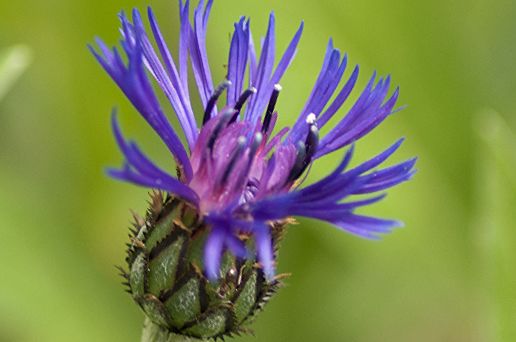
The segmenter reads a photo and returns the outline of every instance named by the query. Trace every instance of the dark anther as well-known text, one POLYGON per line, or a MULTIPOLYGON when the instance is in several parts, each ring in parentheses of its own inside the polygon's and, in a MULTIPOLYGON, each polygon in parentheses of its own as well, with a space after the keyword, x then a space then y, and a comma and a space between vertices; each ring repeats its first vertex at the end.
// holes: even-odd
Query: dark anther
POLYGON ((307 117, 306 121, 309 126, 309 131, 306 140, 305 144, 306 148, 306 153, 307 157, 311 159, 315 152, 318 146, 319 138, 319 133, 318 129, 316 125, 316 118, 315 114, 311 113, 307 117))
POLYGON ((238 138, 237 142, 237 146, 233 152, 233 153, 229 162, 224 172, 220 182, 220 185, 225 185, 228 179, 231 172, 234 168, 238 160, 241 156, 243 151, 244 151, 247 144, 247 139, 242 136, 238 138))
POLYGON ((234 110, 232 108, 228 108, 223 112, 218 115, 222 115, 222 116, 217 124, 214 129, 211 135, 207 145, 210 151, 211 150, 212 150, 214 146, 216 140, 223 128, 225 128, 230 119, 234 114, 234 110))
POLYGON ((307 117, 306 121, 309 126, 309 130, 306 139, 305 143, 299 142, 297 148, 297 155, 295 163, 288 178, 287 182, 291 182, 299 178, 310 164, 315 153, 316 153, 319 141, 319 133, 318 129, 316 125, 316 118, 315 114, 311 113, 307 117))
POLYGON ((276 84, 273 91, 267 108, 265 117, 263 122, 261 131, 265 134, 268 131, 272 116, 279 96, 279 94, 282 89, 282 87, 278 84, 276 84))
POLYGON ((213 94, 208 101, 205 111, 203 119, 203 125, 207 123, 211 117, 211 113, 213 110, 218 100, 218 99, 224 91, 226 89, 232 84, 229 80, 225 80, 220 84, 218 85, 213 94))
POLYGON ((296 147, 297 147, 297 154, 296 159, 291 171, 287 180, 287 184, 288 183, 295 181, 302 174, 305 169, 306 150, 306 146, 303 142, 299 141, 296 147))
POLYGON ((230 123, 231 123, 235 122, 242 108, 251 95, 256 94, 257 90, 255 87, 251 87, 243 92, 237 101, 234 107, 234 108, 236 112, 235 114, 230 121, 230 123))

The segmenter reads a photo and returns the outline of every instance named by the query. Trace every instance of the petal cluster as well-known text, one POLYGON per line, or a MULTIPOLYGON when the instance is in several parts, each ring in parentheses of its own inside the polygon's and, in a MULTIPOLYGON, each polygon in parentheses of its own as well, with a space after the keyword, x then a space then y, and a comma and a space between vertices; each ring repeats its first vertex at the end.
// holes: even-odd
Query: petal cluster
POLYGON ((401 140, 373 158, 353 168, 348 168, 353 152, 352 144, 372 130, 395 111, 398 89, 391 92, 390 77, 378 77, 374 74, 345 115, 340 110, 354 89, 359 75, 358 65, 345 80, 348 58, 329 42, 320 72, 304 107, 290 129, 276 127, 278 114, 275 108, 282 89, 279 83, 293 60, 303 31, 303 22, 283 52, 276 58, 275 17, 272 13, 258 56, 251 32, 249 19, 243 18, 236 22, 230 44, 226 79, 214 86, 209 64, 205 38, 213 0, 201 1, 195 9, 191 22, 189 1, 179 1, 180 27, 176 61, 172 55, 151 9, 147 13, 150 30, 146 29, 139 10, 134 10, 130 19, 124 13, 120 14, 122 40, 120 48, 110 48, 99 39, 91 50, 102 66, 169 149, 176 164, 177 174, 172 174, 158 167, 142 152, 136 143, 124 138, 114 113, 112 123, 116 140, 125 158, 123 168, 108 170, 112 177, 146 187, 164 190, 191 203, 205 219, 211 230, 205 245, 204 262, 205 271, 210 279, 218 279, 222 253, 227 249, 239 257, 246 258, 250 252, 240 237, 244 234, 254 238, 255 251, 266 275, 271 278, 274 274, 274 258, 270 226, 291 216, 303 216, 326 221, 344 230, 366 238, 375 238, 401 224, 397 221, 364 216, 355 213, 355 209, 376 202, 385 196, 379 193, 412 177, 415 158, 393 166, 378 168, 401 144, 401 140), (342 161, 331 174, 308 186, 301 185, 315 159, 347 147, 342 161), (185 143, 178 136, 167 117, 158 96, 164 96, 180 124, 185 143), (188 75, 192 71, 198 96, 204 108, 203 113, 194 113, 188 75), (325 126, 336 114, 341 117, 332 129, 325 126))

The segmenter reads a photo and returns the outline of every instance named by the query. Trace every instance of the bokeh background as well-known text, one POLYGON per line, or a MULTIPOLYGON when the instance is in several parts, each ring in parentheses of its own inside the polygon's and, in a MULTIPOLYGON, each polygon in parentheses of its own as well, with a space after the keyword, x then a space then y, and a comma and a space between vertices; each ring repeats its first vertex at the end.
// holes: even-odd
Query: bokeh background
MULTIPOLYGON (((364 160, 401 136, 408 138, 395 160, 417 155, 419 171, 414 180, 393 190, 384 202, 364 210, 368 213, 403 219, 407 225, 379 242, 364 241, 319 222, 304 220, 291 228, 281 250, 280 271, 292 273, 287 285, 259 317, 254 327, 257 336, 234 339, 245 341, 516 341, 516 138, 513 131, 516 127, 516 2, 504 0, 414 1, 349 0, 285 1, 217 0, 211 17, 208 45, 216 81, 223 78, 232 23, 242 14, 251 15, 255 39, 264 33, 268 12, 274 8, 278 19, 278 48, 282 51, 302 18, 307 24, 296 60, 282 83, 284 89, 279 105, 283 125, 290 123, 301 109, 317 75, 328 38, 349 55, 351 64, 361 64, 360 89, 374 70, 390 75, 401 88, 401 104, 409 105, 358 143, 357 160, 364 160)), ((103 172, 104 167, 122 162, 108 126, 111 107, 118 106, 126 133, 142 142, 142 146, 165 165, 169 160, 163 147, 85 48, 97 34, 113 45, 118 41, 118 10, 152 5, 170 43, 177 40, 177 5, 175 0, 73 0, 0 1, 0 106, 0 341, 139 341, 143 316, 122 288, 113 265, 122 264, 130 209, 144 211, 147 190, 109 180, 103 172)), ((328 171, 341 156, 337 154, 315 167, 312 177, 328 171)))

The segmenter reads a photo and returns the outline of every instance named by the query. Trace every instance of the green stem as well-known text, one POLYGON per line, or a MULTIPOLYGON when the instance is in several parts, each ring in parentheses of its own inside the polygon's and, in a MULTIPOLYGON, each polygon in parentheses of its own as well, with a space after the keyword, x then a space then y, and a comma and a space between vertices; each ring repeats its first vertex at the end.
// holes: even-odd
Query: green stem
POLYGON ((159 326, 153 323, 150 319, 146 317, 144 323, 142 334, 141 342, 193 342, 193 340, 187 337, 171 333, 159 326))

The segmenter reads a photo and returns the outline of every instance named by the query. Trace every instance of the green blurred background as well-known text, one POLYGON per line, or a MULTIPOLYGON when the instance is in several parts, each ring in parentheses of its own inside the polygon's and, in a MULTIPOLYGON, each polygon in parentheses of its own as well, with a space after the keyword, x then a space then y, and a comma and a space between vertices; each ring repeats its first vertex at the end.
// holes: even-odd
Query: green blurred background
MULTIPOLYGON (((401 103, 409 106, 358 143, 357 160, 363 160, 403 135, 408 139, 394 160, 419 155, 416 179, 391 191, 387 199, 363 212, 402 219, 407 224, 380 242, 364 241, 321 223, 305 220, 291 228, 281 251, 280 271, 292 273, 286 288, 268 305, 254 326, 256 337, 241 337, 236 341, 516 341, 516 153, 516 65, 516 2, 503 0, 417 1, 347 0, 285 1, 217 0, 210 23, 209 49, 215 80, 222 80, 232 24, 241 14, 251 15, 255 39, 263 34, 268 12, 274 8, 278 19, 278 48, 282 51, 302 18, 306 23, 305 32, 296 60, 282 83, 284 89, 279 106, 283 125, 291 122, 302 107, 319 70, 328 37, 333 36, 336 46, 349 53, 351 64, 361 63, 361 87, 376 68, 381 74, 392 73, 394 82, 401 86, 401 103)), ((112 181, 103 174, 103 167, 122 161, 109 129, 109 114, 113 105, 118 106, 126 133, 136 138, 162 162, 168 161, 165 150, 85 48, 97 34, 113 45, 118 41, 117 11, 152 4, 169 41, 175 41, 177 32, 177 5, 175 0, 76 0, 0 1, 0 97, 0 341, 138 341, 143 317, 122 287, 113 265, 122 263, 130 209, 144 211, 147 190, 112 181), (21 44, 9 55, 4 49, 21 44), (26 64, 26 71, 14 82, 26 64)), ((337 154, 319 164, 312 176, 326 172, 341 156, 337 154)))

